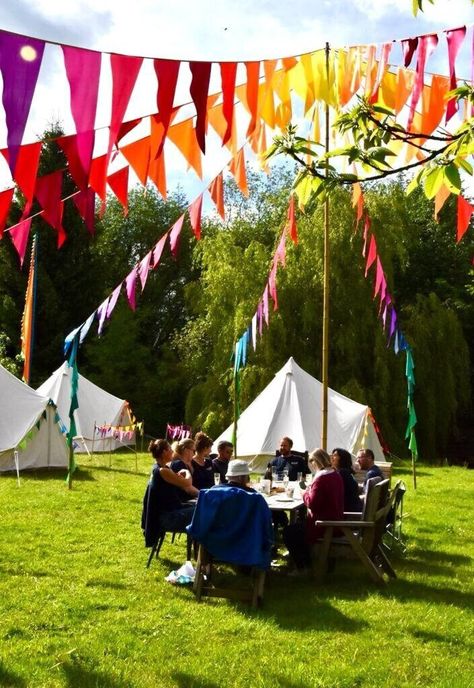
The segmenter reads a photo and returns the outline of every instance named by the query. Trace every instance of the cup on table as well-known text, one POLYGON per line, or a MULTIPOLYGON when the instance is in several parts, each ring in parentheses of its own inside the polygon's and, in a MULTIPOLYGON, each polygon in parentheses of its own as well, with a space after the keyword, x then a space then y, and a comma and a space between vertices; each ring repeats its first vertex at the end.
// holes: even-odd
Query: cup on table
POLYGON ((285 490, 287 497, 292 498, 293 498, 294 494, 294 486, 292 485, 287 485, 285 490))
POLYGON ((273 467, 272 470, 272 482, 274 483, 279 481, 278 472, 276 469, 276 468, 273 467))
POLYGON ((283 482, 285 489, 288 487, 289 479, 288 473, 286 471, 283 475, 283 482))
POLYGON ((297 480, 298 484, 302 482, 303 478, 303 474, 302 472, 298 472, 297 475, 297 480))
POLYGON ((221 477, 219 473, 214 473, 214 483, 215 485, 219 485, 221 481, 221 477))
POLYGON ((260 484, 261 486, 261 490, 263 494, 269 495, 271 491, 271 481, 268 479, 262 479, 260 484))

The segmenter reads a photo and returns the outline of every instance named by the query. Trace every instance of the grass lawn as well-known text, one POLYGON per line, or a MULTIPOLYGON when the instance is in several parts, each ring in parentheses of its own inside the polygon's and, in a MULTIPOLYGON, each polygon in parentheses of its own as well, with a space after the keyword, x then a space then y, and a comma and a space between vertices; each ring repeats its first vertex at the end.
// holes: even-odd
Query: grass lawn
POLYGON ((151 464, 146 454, 139 457, 137 474, 133 454, 114 456, 110 469, 107 457, 83 460, 72 491, 66 489, 63 472, 25 473, 18 489, 15 476, 0 476, 0 501, 2 512, 2 539, 0 551, 0 687, 140 688, 161 687, 280 686, 286 688, 323 688, 394 687, 467 688, 474 685, 474 643, 473 522, 474 472, 459 468, 419 467, 418 488, 414 493, 407 470, 395 469, 395 477, 404 477, 409 488, 405 500, 408 557, 393 559, 399 578, 377 590, 357 562, 342 562, 324 586, 317 588, 313 582, 273 573, 267 578, 264 607, 256 612, 244 605, 214 598, 196 603, 191 589, 172 587, 163 578, 185 560, 185 539, 164 544, 160 558, 145 569, 147 557, 140 528, 141 502, 151 464))

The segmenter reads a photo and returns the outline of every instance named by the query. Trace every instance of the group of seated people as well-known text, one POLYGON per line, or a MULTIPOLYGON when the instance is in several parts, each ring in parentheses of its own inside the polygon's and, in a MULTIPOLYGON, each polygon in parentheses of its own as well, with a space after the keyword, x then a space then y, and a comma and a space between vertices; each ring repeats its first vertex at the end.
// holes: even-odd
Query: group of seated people
MULTIPOLYGON (((165 531, 183 532, 193 519, 195 500, 200 490, 209 488, 223 490, 233 486, 249 492, 256 492, 250 486, 250 473, 248 464, 241 460, 231 460, 233 449, 231 442, 219 442, 217 458, 209 458, 213 440, 203 433, 197 433, 195 439, 184 439, 173 449, 166 439, 158 439, 150 443, 149 449, 156 462, 144 498, 142 521, 146 546, 152 546, 159 533, 165 531)), ((315 524, 316 520, 342 520, 345 512, 362 512, 361 489, 355 479, 351 453, 341 448, 334 449, 330 457, 323 449, 316 449, 310 454, 308 464, 302 456, 292 454, 292 440, 286 436, 281 441, 279 455, 272 462, 278 473, 288 472, 289 480, 297 480, 298 474, 312 474, 312 480, 301 496, 307 509, 304 518, 291 525, 274 519, 274 526, 283 528, 283 540, 296 567, 295 574, 303 573, 310 565, 311 546, 323 535, 315 524)), ((375 465, 372 450, 363 449, 358 452, 357 460, 362 470, 367 470, 365 482, 371 477, 382 476, 380 469, 375 465)))

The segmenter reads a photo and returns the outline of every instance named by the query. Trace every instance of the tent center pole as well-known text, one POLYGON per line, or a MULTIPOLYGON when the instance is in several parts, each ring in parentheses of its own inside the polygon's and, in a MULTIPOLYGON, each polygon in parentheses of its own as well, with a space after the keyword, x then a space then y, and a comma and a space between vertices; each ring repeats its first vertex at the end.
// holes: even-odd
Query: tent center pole
MULTIPOLYGON (((322 395, 321 443, 321 447, 327 451, 328 406, 328 370, 329 348, 329 282, 330 248, 329 234, 330 222, 330 211, 329 196, 326 194, 324 205, 324 243, 323 266, 323 323, 322 346, 322 382, 323 388, 322 395)), ((327 154, 329 151, 329 106, 326 102, 325 111, 325 148, 327 154)), ((328 42, 326 42, 325 50, 326 62, 326 78, 329 86, 329 55, 330 47, 328 42)), ((327 158, 325 173, 326 179, 329 174, 329 161, 327 158)))

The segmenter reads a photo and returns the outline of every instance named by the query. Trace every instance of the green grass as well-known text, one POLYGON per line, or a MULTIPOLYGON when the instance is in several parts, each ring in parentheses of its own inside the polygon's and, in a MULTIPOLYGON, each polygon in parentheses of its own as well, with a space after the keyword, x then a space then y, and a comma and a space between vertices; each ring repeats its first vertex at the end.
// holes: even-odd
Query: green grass
POLYGON ((464 688, 474 685, 473 611, 474 607, 472 515, 474 473, 460 468, 420 468, 416 493, 412 490, 410 477, 402 468, 395 472, 407 481, 405 532, 408 536, 408 557, 393 560, 399 577, 384 588, 376 590, 358 563, 342 562, 324 586, 274 573, 267 579, 264 607, 256 612, 245 605, 217 599, 196 603, 191 589, 172 587, 163 578, 185 560, 185 540, 164 544, 160 558, 148 569, 140 526, 141 501, 151 464, 147 456, 140 455, 137 475, 133 454, 114 456, 111 469, 106 458, 84 461, 71 492, 66 489, 62 472, 24 474, 18 489, 15 476, 0 476, 0 491, 2 542, 0 550, 0 687, 142 688, 167 686, 216 688, 222 686, 281 686, 285 688, 415 687, 464 688))

